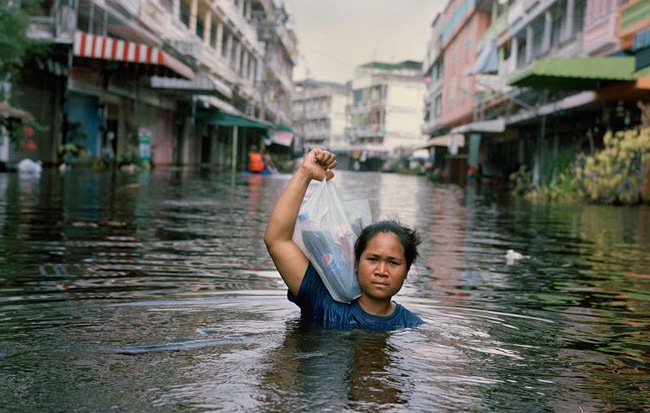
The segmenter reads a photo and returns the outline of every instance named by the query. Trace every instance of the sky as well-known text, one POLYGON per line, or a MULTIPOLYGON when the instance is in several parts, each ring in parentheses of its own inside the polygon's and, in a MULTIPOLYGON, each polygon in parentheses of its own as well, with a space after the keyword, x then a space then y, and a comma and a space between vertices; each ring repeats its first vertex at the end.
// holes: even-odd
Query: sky
POLYGON ((342 83, 352 80, 355 67, 373 61, 396 63, 405 60, 423 61, 426 53, 426 45, 430 38, 431 24, 436 15, 446 4, 448 0, 281 0, 290 16, 290 23, 298 38, 298 61, 294 73, 294 80, 312 79, 342 83))

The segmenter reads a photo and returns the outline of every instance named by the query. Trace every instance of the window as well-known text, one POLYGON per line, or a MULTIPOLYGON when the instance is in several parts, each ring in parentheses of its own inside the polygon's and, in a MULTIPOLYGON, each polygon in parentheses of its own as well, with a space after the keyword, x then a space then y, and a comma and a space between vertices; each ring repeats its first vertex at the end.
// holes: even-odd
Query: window
POLYGON ((228 49, 228 45, 230 42, 231 32, 225 26, 223 29, 223 35, 221 52, 221 56, 225 58, 227 58, 228 49))
POLYGON ((188 3, 181 1, 180 8, 180 19, 182 24, 189 28, 190 20, 190 6, 188 3))
POLYGON ((571 35, 582 32, 584 27, 584 22, 586 7, 584 0, 577 0, 575 4, 574 19, 574 31, 571 35))
POLYGON ((173 0, 160 0, 160 4, 164 10, 165 10, 171 14, 173 14, 173 0))
POLYGON ((199 16, 197 16, 196 23, 196 28, 195 32, 198 37, 202 39, 204 39, 204 29, 205 27, 203 18, 199 16))
POLYGON ((218 24, 219 24, 217 20, 213 18, 213 22, 211 26, 210 33, 210 37, 209 42, 212 48, 216 48, 217 44, 217 34, 218 24))
POLYGON ((562 33, 566 23, 565 12, 559 7, 553 11, 554 18, 552 20, 551 45, 554 46, 560 44, 562 40, 562 33))
POLYGON ((230 68, 234 70, 236 70, 237 63, 239 59, 239 56, 237 56, 237 51, 239 50, 238 46, 238 42, 232 36, 232 40, 233 39, 231 48, 230 53, 227 57, 229 64, 230 68))

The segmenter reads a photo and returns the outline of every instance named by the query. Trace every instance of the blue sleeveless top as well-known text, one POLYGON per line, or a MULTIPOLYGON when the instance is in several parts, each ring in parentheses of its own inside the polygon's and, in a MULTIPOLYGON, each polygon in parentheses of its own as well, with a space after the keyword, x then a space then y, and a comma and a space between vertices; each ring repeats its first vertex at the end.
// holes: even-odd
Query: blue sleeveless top
POLYGON ((288 291, 288 299, 300 307, 302 316, 312 321, 324 325, 344 329, 360 328, 364 329, 385 331, 416 327, 422 324, 424 320, 397 303, 394 312, 388 316, 381 316, 370 314, 363 310, 356 300, 349 304, 337 302, 332 298, 315 269, 310 262, 306 271, 297 296, 288 291))

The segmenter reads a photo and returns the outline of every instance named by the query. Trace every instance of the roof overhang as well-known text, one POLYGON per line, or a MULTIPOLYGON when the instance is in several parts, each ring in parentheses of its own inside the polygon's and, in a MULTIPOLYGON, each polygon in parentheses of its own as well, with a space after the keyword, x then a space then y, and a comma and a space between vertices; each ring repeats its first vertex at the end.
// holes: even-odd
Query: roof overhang
POLYGON ((503 118, 499 118, 491 120, 482 121, 465 124, 451 129, 451 134, 459 134, 475 132, 484 133, 501 133, 505 131, 505 122, 503 118))
POLYGON ((508 85, 520 87, 529 87, 539 89, 590 90, 596 90, 613 83, 622 82, 635 82, 639 76, 635 71, 635 57, 589 57, 587 58, 548 58, 538 60, 526 69, 507 80, 508 85))
POLYGON ((21 120, 30 120, 34 117, 30 113, 21 109, 12 106, 5 102, 0 102, 0 118, 16 119, 21 120))
POLYGON ((212 112, 201 116, 197 114, 197 117, 201 118, 205 123, 222 126, 234 126, 251 128, 266 129, 273 128, 273 124, 257 119, 220 112, 212 112))
POLYGON ((172 94, 209 95, 215 95, 224 97, 228 99, 232 98, 232 89, 223 82, 206 72, 199 72, 193 79, 189 80, 185 79, 157 76, 150 77, 150 86, 154 89, 168 92, 172 94))
POLYGON ((460 147, 464 147, 465 143, 464 135, 457 133, 451 133, 444 135, 438 136, 431 139, 424 144, 414 147, 412 150, 425 149, 437 146, 440 147, 447 147, 449 148, 453 146, 460 147))
POLYGON ((145 44, 127 41, 109 37, 95 35, 79 31, 77 31, 74 38, 73 55, 78 58, 96 59, 126 63, 147 67, 166 75, 180 77, 187 79, 194 79, 194 72, 191 68, 172 56, 156 47, 153 47, 145 44))
POLYGON ((389 154, 390 150, 386 148, 381 145, 377 145, 370 144, 368 145, 351 145, 344 148, 345 152, 360 151, 367 151, 371 153, 389 154))

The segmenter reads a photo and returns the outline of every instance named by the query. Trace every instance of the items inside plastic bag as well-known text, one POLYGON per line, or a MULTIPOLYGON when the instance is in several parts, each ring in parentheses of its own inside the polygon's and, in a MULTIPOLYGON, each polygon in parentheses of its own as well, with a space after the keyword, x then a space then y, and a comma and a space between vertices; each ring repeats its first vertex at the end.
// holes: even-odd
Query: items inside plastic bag
POLYGON ((323 180, 301 207, 293 238, 306 255, 318 273, 333 299, 340 302, 348 303, 359 297, 361 293, 357 278, 354 269, 354 244, 362 229, 371 223, 372 217, 370 206, 367 200, 341 201, 332 182, 323 180))

